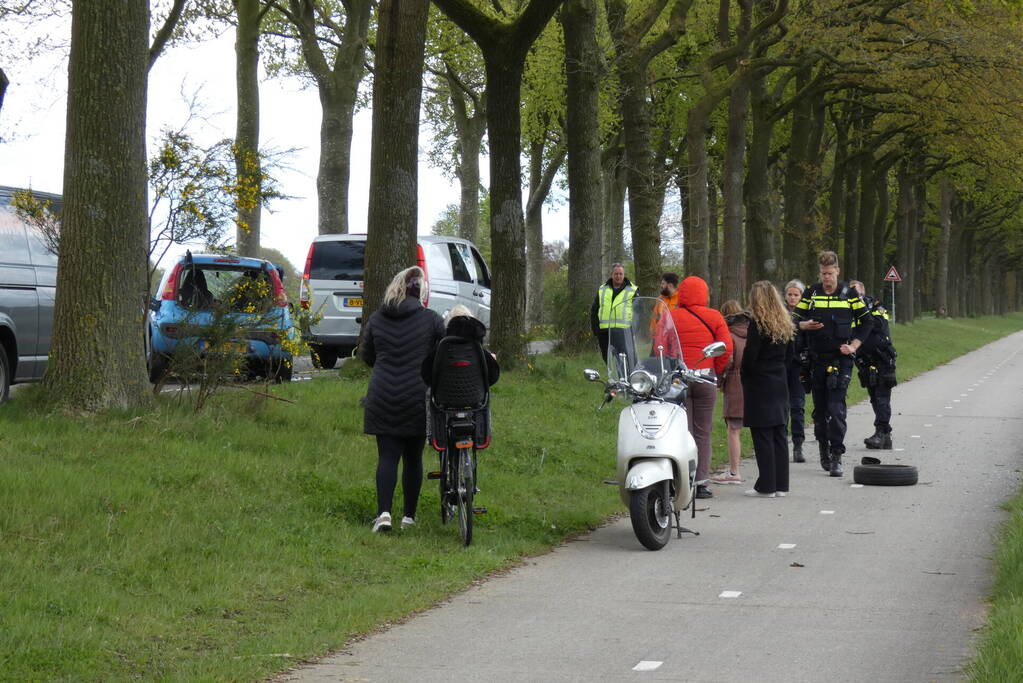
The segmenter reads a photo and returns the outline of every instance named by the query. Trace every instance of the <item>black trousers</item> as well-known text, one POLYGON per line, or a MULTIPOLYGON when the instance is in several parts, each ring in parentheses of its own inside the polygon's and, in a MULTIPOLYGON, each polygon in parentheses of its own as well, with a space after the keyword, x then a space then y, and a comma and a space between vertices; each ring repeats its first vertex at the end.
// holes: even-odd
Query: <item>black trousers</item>
POLYGON ((422 453, 425 443, 425 435, 407 437, 384 435, 377 435, 378 463, 376 474, 377 502, 377 514, 391 511, 394 493, 397 481, 397 472, 399 460, 404 460, 402 475, 403 494, 404 500, 403 515, 415 518, 423 476, 423 466, 422 453))
POLYGON ((874 425, 877 431, 883 434, 891 433, 892 429, 890 424, 891 416, 891 398, 892 388, 889 386, 879 384, 873 387, 868 387, 869 399, 875 415, 874 425))
POLYGON ((845 452, 844 440, 847 429, 847 418, 846 395, 852 372, 853 360, 846 356, 836 359, 815 361, 812 366, 811 375, 811 384, 814 407, 812 413, 815 437, 819 443, 827 445, 831 453, 841 454, 845 452), (828 366, 837 368, 836 372, 838 379, 837 385, 833 388, 828 387, 828 366))
POLYGON ((763 493, 785 492, 789 491, 789 456, 785 424, 764 428, 750 427, 759 475, 754 487, 756 491, 763 493))
POLYGON ((787 368, 787 374, 790 408, 790 434, 794 445, 801 445, 805 439, 805 392, 800 381, 800 363, 794 363, 787 368))

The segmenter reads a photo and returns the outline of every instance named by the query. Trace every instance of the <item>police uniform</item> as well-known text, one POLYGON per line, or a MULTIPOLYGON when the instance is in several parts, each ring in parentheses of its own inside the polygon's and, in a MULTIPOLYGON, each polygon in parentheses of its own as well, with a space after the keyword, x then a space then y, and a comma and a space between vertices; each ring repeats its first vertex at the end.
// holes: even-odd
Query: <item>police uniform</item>
POLYGON ((812 415, 815 435, 820 451, 821 466, 833 476, 842 476, 841 457, 845 451, 844 440, 847 427, 846 418, 846 393, 851 378, 854 361, 852 357, 841 353, 840 347, 856 338, 862 344, 872 330, 873 318, 856 291, 844 282, 839 282, 832 294, 826 294, 822 283, 816 283, 805 290, 793 313, 798 321, 818 321, 825 326, 818 330, 805 330, 805 339, 810 362, 810 384, 814 402, 812 415))
POLYGON ((892 449, 891 426, 891 390, 897 383, 895 372, 896 352, 890 336, 889 315, 884 307, 869 297, 864 297, 864 301, 870 313, 873 322, 872 331, 856 354, 856 361, 860 383, 868 392, 875 417, 874 423, 875 433, 863 441, 869 449, 892 449))
POLYGON ((615 290, 611 278, 599 287, 591 308, 591 328, 598 340, 603 358, 607 360, 609 340, 613 346, 621 351, 624 346, 631 347, 632 335, 624 333, 631 327, 633 312, 632 303, 638 289, 629 279, 625 278, 620 289, 615 290))

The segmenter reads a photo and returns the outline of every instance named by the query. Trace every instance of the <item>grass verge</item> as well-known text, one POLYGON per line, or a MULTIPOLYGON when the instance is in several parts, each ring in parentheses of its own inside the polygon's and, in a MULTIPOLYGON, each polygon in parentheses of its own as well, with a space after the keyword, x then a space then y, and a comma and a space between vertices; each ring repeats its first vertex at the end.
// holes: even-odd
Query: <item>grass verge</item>
MULTIPOLYGON (((361 432, 360 398, 365 392, 365 376, 334 376, 278 387, 274 393, 295 403, 264 400, 241 391, 225 391, 197 416, 185 401, 165 396, 151 413, 110 413, 85 420, 47 413, 29 390, 0 410, 0 676, 12 680, 118 680, 138 677, 171 680, 253 680, 339 647, 351 637, 431 605, 488 573, 505 568, 598 524, 621 507, 614 489, 599 483, 612 475, 616 410, 594 411, 601 392, 582 381, 581 368, 599 364, 595 356, 572 357, 537 357, 525 370, 504 374, 494 393, 495 444, 480 456, 480 503, 491 511, 478 519, 473 547, 461 549, 455 527, 440 525, 435 482, 425 481, 418 524, 413 531, 373 536, 375 443, 361 432)), ((1023 327, 1023 315, 965 321, 926 321, 895 329, 902 379, 1023 327)), ((717 459, 722 460, 724 435, 719 422, 715 438, 717 459)))

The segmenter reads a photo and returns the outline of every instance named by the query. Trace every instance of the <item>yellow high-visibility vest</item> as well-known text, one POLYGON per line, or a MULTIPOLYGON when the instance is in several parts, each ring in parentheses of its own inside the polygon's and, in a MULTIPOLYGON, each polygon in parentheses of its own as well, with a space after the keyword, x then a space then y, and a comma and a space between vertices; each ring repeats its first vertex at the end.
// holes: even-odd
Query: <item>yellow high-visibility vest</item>
POLYGON ((627 284, 615 298, 612 286, 605 284, 598 289, 599 302, 598 319, 600 329, 617 328, 626 328, 630 327, 633 315, 632 301, 637 291, 637 287, 627 284))

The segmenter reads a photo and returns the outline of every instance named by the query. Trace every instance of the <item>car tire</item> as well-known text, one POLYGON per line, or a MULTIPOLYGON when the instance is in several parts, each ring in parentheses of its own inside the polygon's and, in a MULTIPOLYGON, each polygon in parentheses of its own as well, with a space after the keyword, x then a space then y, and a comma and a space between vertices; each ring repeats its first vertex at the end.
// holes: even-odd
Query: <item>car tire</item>
POLYGON ((859 484, 881 486, 903 486, 914 485, 918 483, 918 471, 916 467, 911 465, 887 464, 867 464, 855 466, 853 476, 855 483, 859 484))
POLYGON ((339 355, 335 349, 318 346, 312 346, 310 352, 312 362, 314 367, 320 369, 331 369, 335 367, 339 355))
POLYGON ((275 383, 286 383, 292 381, 293 373, 293 360, 290 356, 286 358, 275 358, 270 360, 267 365, 266 377, 275 383))
POLYGON ((10 384, 11 380, 9 362, 7 356, 6 349, 0 346, 0 403, 6 402, 9 397, 10 384))
POLYGON ((165 354, 154 352, 149 354, 148 364, 149 379, 152 384, 157 384, 165 378, 169 368, 169 359, 165 354))

